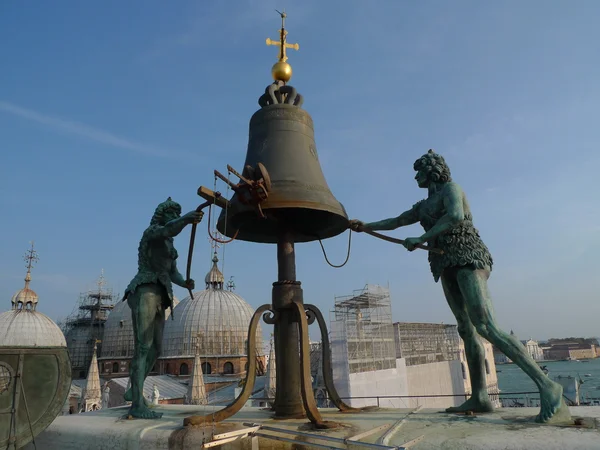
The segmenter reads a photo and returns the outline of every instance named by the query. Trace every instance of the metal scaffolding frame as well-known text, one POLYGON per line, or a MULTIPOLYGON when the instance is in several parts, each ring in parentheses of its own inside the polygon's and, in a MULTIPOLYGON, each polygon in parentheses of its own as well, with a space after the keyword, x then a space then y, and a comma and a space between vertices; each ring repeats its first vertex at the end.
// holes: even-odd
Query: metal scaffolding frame
POLYGON ((457 325, 429 323, 397 322, 393 324, 396 346, 396 358, 405 358, 407 366, 426 364, 436 362, 458 360, 460 339, 457 330, 457 325))
POLYGON ((86 378, 94 350, 94 344, 98 342, 98 354, 101 354, 101 342, 103 337, 104 325, 116 302, 116 297, 111 288, 105 288, 105 280, 102 272, 97 283, 97 289, 81 293, 79 300, 73 311, 66 319, 63 331, 65 335, 72 366, 72 373, 74 378, 86 378))
POLYGON ((336 346, 336 353, 340 351, 346 354, 349 373, 357 373, 396 368, 396 352, 392 320, 391 301, 389 289, 379 286, 367 284, 363 289, 353 291, 352 295, 335 297, 335 304, 334 309, 331 313, 332 345, 336 346))

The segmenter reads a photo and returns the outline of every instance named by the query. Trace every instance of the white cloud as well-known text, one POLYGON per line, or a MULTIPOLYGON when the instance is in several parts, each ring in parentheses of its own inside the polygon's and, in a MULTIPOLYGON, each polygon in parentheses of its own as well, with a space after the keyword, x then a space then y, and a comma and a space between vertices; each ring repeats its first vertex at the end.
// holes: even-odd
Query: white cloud
POLYGON ((191 156, 183 153, 163 149, 137 142, 128 139, 94 127, 81 123, 51 115, 48 115, 7 102, 0 100, 0 111, 46 126, 55 131, 62 132, 81 137, 113 147, 131 151, 149 156, 178 158, 191 156))

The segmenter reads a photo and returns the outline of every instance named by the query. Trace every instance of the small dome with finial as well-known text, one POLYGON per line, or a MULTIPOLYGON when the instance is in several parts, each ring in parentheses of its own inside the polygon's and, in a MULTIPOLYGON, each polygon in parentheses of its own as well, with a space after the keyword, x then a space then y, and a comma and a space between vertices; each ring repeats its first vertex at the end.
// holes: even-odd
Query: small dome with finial
POLYGON ((35 310, 38 302, 38 296, 29 286, 31 279, 31 275, 28 270, 25 280, 25 287, 18 291, 14 294, 11 300, 12 305, 12 309, 28 309, 35 310))
POLYGON ((205 277, 206 289, 214 288, 219 289, 223 289, 224 281, 224 277, 222 273, 219 269, 217 265, 219 261, 216 251, 212 259, 213 265, 212 267, 205 277))
POLYGON ((35 310, 38 302, 38 295, 30 288, 31 274, 31 270, 34 263, 38 261, 37 253, 35 252, 32 242, 32 247, 26 254, 24 258, 27 263, 27 273, 25 279, 25 286, 14 294, 11 300, 12 305, 12 309, 26 309, 35 310))
POLYGON ((27 271, 24 288, 14 294, 11 301, 12 309, 0 315, 0 347, 17 347, 21 348, 34 347, 66 347, 66 342, 63 334, 59 327, 47 316, 37 311, 38 295, 29 287, 31 279, 31 271, 33 264, 39 260, 32 244, 25 257, 27 264, 27 271))

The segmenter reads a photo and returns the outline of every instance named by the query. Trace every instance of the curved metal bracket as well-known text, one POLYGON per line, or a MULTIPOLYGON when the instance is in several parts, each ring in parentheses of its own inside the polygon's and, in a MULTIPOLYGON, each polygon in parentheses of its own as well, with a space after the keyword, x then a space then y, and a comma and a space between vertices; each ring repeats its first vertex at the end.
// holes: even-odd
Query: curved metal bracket
POLYGON ((305 307, 302 303, 293 302, 297 310, 299 317, 300 347, 301 390, 301 394, 305 410, 310 421, 318 428, 329 428, 318 410, 312 389, 310 369, 310 352, 308 334, 308 323, 305 311, 305 307))
POLYGON ((316 316, 313 311, 310 310, 305 308, 305 313, 307 320, 308 325, 312 325, 315 321, 316 320, 316 316))
POLYGON ((236 414, 247 402, 253 390, 256 378, 256 359, 254 355, 256 355, 256 332, 261 316, 272 308, 270 304, 265 304, 258 308, 252 317, 248 331, 248 345, 247 349, 248 359, 248 367, 245 379, 245 383, 241 393, 233 402, 223 409, 206 415, 198 415, 190 416, 184 419, 184 426, 191 426, 214 422, 220 422, 236 414))
POLYGON ((335 387, 333 379, 333 371, 331 361, 331 357, 330 344, 327 330, 327 326, 322 314, 316 306, 311 304, 304 304, 304 308, 316 317, 320 329, 322 341, 322 354, 323 374, 325 385, 331 400, 341 412, 363 412, 367 409, 373 409, 369 407, 365 409, 352 407, 346 404, 341 398, 335 387))
POLYGON ((268 310, 270 311, 265 312, 262 317, 265 323, 272 325, 276 324, 279 320, 279 314, 277 311, 273 310, 268 310))

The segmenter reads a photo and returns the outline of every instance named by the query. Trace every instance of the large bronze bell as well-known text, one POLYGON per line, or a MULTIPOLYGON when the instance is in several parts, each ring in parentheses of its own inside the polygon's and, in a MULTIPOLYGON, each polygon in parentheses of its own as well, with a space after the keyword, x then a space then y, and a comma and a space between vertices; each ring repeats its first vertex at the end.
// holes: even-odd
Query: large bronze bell
POLYGON ((320 165, 314 137, 313 120, 307 112, 300 108, 302 100, 293 87, 274 84, 269 86, 259 101, 261 107, 250 119, 248 148, 242 176, 252 178, 256 176, 253 169, 261 163, 266 169, 270 178, 271 188, 265 201, 260 204, 264 217, 257 213, 256 208, 240 200, 237 193, 233 195, 228 208, 222 211, 217 224, 217 229, 226 236, 233 237, 238 230, 237 239, 262 243, 277 243, 282 228, 291 231, 295 242, 306 242, 333 237, 348 229, 348 217, 342 204, 334 197, 327 184, 320 165))

